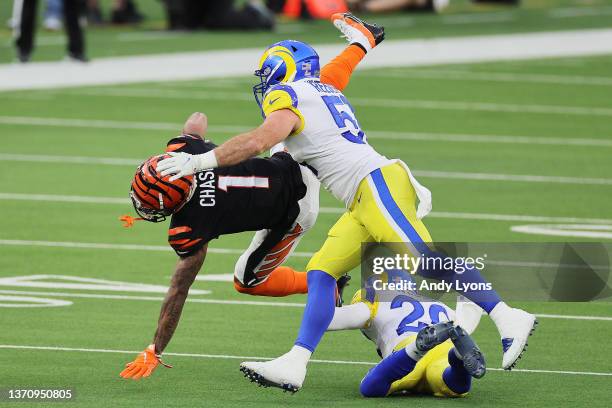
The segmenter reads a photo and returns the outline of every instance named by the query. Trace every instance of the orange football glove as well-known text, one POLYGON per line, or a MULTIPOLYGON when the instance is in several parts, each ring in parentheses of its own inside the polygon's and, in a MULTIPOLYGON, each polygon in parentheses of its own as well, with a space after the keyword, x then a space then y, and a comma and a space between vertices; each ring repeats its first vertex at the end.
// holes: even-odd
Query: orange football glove
POLYGON ((161 361, 161 356, 155 353, 155 345, 151 344, 141 353, 137 356, 135 360, 126 364, 126 368, 120 373, 121 378, 137 380, 141 378, 149 377, 159 364, 172 369, 172 366, 166 364, 161 361))

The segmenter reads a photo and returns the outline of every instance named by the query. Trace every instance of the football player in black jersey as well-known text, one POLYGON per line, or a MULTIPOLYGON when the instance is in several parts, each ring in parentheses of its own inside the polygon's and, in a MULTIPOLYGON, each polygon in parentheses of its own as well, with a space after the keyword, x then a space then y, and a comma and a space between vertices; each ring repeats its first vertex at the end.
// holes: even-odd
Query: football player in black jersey
POLYGON ((207 119, 203 113, 194 113, 188 119, 181 134, 168 142, 165 154, 152 157, 139 166, 132 182, 130 194, 134 207, 140 218, 123 217, 127 227, 138 219, 159 223, 171 215, 168 241, 179 257, 169 290, 163 303, 154 343, 121 373, 121 377, 137 379, 146 375, 147 357, 152 371, 161 362, 159 354, 166 346, 174 332, 190 287, 204 262, 208 243, 222 235, 246 231, 256 231, 250 245, 237 261, 234 272, 234 286, 241 293, 265 296, 282 296, 307 292, 306 274, 281 265, 291 254, 304 234, 314 225, 318 213, 320 184, 310 169, 297 163, 279 146, 272 150, 273 154, 268 158, 254 158, 235 166, 213 169, 171 182, 156 171, 157 163, 171 152, 183 152, 198 154, 214 149, 216 145, 206 139, 207 119))

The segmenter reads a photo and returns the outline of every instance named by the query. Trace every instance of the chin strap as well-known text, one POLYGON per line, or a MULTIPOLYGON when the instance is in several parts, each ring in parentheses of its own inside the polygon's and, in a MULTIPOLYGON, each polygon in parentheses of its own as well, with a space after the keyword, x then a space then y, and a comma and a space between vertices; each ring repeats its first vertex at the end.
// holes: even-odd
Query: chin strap
POLYGON ((132 227, 136 221, 144 220, 144 218, 138 217, 133 217, 128 215, 124 215, 119 218, 119 220, 123 222, 123 227, 128 228, 132 227))

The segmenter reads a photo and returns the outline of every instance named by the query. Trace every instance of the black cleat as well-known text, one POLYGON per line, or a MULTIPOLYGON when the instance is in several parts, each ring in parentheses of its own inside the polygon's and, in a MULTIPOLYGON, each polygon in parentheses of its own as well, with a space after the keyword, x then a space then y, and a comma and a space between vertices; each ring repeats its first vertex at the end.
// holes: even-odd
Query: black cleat
POLYGON ((338 296, 336 300, 336 307, 340 307, 344 304, 343 297, 343 292, 346 287, 349 286, 349 281, 351 280, 351 276, 347 274, 340 277, 337 281, 337 288, 338 296))
POLYGON ((453 329, 453 321, 449 322, 443 322, 428 326, 419 331, 415 343, 418 351, 424 353, 430 350, 434 347, 449 339, 451 330, 453 329))
POLYGON ((450 330, 450 338, 454 345, 458 357, 463 360, 464 367, 473 378, 482 378, 486 373, 486 364, 484 356, 474 341, 464 329, 459 326, 456 326, 450 330))

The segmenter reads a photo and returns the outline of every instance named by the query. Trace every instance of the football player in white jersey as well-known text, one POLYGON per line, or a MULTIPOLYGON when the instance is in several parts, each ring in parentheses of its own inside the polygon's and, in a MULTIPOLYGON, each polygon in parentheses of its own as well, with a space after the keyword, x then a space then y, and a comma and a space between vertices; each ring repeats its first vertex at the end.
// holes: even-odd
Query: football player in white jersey
MULTIPOLYGON (((440 302, 423 297, 413 291, 387 291, 377 294, 371 287, 355 293, 350 305, 336 308, 333 319, 327 331, 355 329, 360 329, 367 339, 375 344, 379 355, 383 360, 367 373, 360 385, 360 393, 366 397, 382 397, 400 392, 423 393, 441 397, 452 397, 463 396, 471 389, 471 377, 482 378, 487 371, 484 357, 470 336, 480 322, 481 308, 459 296, 456 312, 440 302)), ((384 277, 390 281, 411 280, 409 275, 395 270, 384 277)))
MULTIPOLYGON (((201 155, 178 153, 160 162, 158 168, 164 176, 171 174, 178 178, 206 169, 235 164, 264 152, 281 142, 296 161, 306 163, 315 173, 325 188, 345 204, 347 210, 329 232, 326 242, 307 264, 308 299, 298 337, 292 349, 281 357, 268 362, 246 362, 241 364, 241 369, 260 383, 294 391, 302 387, 308 362, 333 317, 336 279, 360 264, 361 242, 404 242, 406 252, 416 257, 423 255, 435 256, 429 244, 433 241, 421 219, 431 210, 431 193, 420 185, 402 161, 386 158, 369 145, 347 98, 334 86, 321 83, 319 76, 319 57, 315 50, 303 42, 287 40, 272 45, 263 53, 255 73, 261 82, 252 89, 266 119, 258 128, 232 138, 213 150, 201 155)), ((489 314, 500 332, 503 349, 503 368, 511 369, 523 352, 536 323, 535 316, 505 304, 494 290, 461 292, 489 314)), ((337 14, 332 17, 333 23, 365 53, 382 41, 381 28, 364 23, 349 14, 337 14)), ((461 287, 482 286, 485 282, 477 268, 472 268, 460 274, 452 272, 419 270, 420 275, 456 282, 461 287)))

